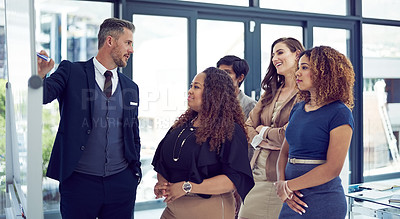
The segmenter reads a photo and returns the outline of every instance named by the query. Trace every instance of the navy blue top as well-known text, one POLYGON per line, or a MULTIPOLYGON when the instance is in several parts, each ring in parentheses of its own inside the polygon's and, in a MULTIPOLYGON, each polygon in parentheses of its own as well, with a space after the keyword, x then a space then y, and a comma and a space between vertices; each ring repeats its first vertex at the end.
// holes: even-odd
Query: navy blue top
POLYGON ((354 120, 350 110, 342 101, 335 101, 323 106, 316 110, 308 112, 304 111, 305 102, 303 101, 296 104, 293 108, 290 115, 288 124, 285 135, 290 146, 289 149, 289 158, 316 159, 324 160, 326 159, 329 143, 330 131, 342 125, 349 124, 353 130, 354 126, 354 120))
MULTIPOLYGON (((184 126, 169 130, 165 137, 159 144, 152 162, 155 171, 162 175, 168 182, 176 183, 182 181, 190 181, 199 184, 204 180, 219 175, 224 174, 232 181, 243 200, 254 184, 251 170, 247 154, 247 140, 244 130, 236 123, 233 136, 231 141, 226 141, 222 146, 218 155, 215 151, 210 151, 210 147, 208 141, 201 145, 197 144, 195 134, 196 128, 189 124, 184 125, 184 126), (182 149, 181 147, 183 139, 186 139, 182 149), (175 162, 173 158, 179 158, 175 162)), ((208 196, 200 195, 205 198, 208 196)))

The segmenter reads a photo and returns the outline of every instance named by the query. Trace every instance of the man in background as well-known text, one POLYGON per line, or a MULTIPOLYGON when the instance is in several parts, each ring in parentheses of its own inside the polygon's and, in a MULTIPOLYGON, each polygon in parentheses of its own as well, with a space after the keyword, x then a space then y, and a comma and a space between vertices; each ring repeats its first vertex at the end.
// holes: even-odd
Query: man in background
MULTIPOLYGON (((46 61, 38 57, 38 73, 43 79, 43 103, 45 104, 57 99, 59 103, 60 113, 60 122, 53 148, 46 175, 60 182, 59 189, 61 197, 60 208, 62 218, 69 219, 86 218, 90 219, 101 218, 107 219, 124 218, 133 218, 133 214, 137 187, 141 177, 140 162, 140 145, 138 117, 139 94, 138 87, 132 80, 119 72, 118 67, 125 67, 133 51, 133 34, 135 27, 131 22, 115 18, 108 18, 102 23, 98 35, 98 52, 96 56, 85 62, 78 62, 62 61, 56 70, 49 77, 45 76, 54 66, 54 60, 46 61)), ((40 55, 48 56, 45 51, 41 51, 40 55)))
POLYGON ((246 95, 243 91, 240 90, 240 87, 249 71, 249 67, 247 61, 233 55, 227 55, 220 59, 217 63, 217 68, 221 69, 226 71, 232 79, 236 90, 236 94, 245 116, 245 122, 248 117, 250 112, 254 107, 256 105, 256 101, 250 97, 246 95))

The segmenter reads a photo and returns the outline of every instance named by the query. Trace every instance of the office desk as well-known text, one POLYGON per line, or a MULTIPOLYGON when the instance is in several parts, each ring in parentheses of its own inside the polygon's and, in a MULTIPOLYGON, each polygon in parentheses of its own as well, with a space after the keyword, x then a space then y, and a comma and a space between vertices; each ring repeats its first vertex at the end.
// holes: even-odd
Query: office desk
POLYGON ((400 188, 394 188, 387 190, 383 191, 363 189, 359 189, 360 191, 348 193, 346 195, 348 198, 348 215, 350 219, 357 218, 357 215, 363 215, 371 217, 379 218, 384 219, 400 219, 400 203, 389 202, 389 200, 393 194, 400 194, 400 188))

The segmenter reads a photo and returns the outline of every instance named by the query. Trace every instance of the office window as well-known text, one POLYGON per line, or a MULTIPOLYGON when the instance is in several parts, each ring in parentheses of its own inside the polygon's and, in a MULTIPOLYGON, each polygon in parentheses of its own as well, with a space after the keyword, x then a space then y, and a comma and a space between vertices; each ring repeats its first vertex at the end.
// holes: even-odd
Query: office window
POLYGON ((56 64, 65 59, 72 61, 81 61, 86 60, 96 55, 97 51, 97 37, 99 26, 103 20, 112 16, 112 4, 104 2, 90 2, 82 1, 60 0, 56 1, 52 0, 40 0, 35 2, 37 21, 37 32, 36 37, 38 50, 43 49, 47 51, 51 57, 55 60, 56 64))
POLYGON ((325 0, 322 2, 319 0, 305 0, 301 1, 295 0, 287 0, 283 1, 271 0, 259 0, 261 9, 262 8, 277 9, 281 10, 296 11, 304 12, 319 13, 326 14, 343 15, 347 15, 347 0, 325 0))
POLYGON ((247 0, 179 0, 182 1, 199 2, 204 3, 221 4, 229 5, 242 6, 249 6, 249 1, 247 0))
POLYGON ((363 119, 364 125, 363 129, 364 137, 364 176, 371 176, 388 173, 399 172, 400 170, 399 142, 400 120, 400 71, 398 67, 400 64, 400 33, 400 27, 383 26, 363 24, 363 74, 364 85, 363 98, 363 119))
MULTIPOLYGON (((271 56, 271 46, 273 42, 279 38, 284 37, 291 37, 296 39, 303 43, 303 28, 299 26, 272 25, 270 24, 261 24, 261 71, 260 76, 262 81, 267 71, 270 62, 271 56)), ((261 92, 265 91, 261 89, 261 92)))
POLYGON ((347 43, 350 37, 349 36, 349 31, 344 29, 330 28, 314 27, 313 30, 313 46, 321 46, 319 45, 329 46, 337 50, 347 56, 348 56, 348 47, 347 43))
POLYGON ((195 73, 200 73, 208 67, 215 66, 219 59, 226 55, 235 55, 241 58, 244 58, 244 24, 241 22, 217 21, 211 20, 202 20, 198 19, 197 22, 197 72, 195 73))
POLYGON ((134 34, 134 52, 132 56, 132 80, 138 84, 140 91, 140 96, 139 119, 141 143, 141 157, 143 178, 137 190, 136 203, 151 201, 155 201, 153 188, 157 181, 156 174, 151 163, 155 151, 159 143, 177 118, 187 109, 188 68, 187 61, 188 48, 187 29, 188 22, 186 18, 160 16, 142 15, 133 15, 133 22, 138 30, 134 34))
POLYGON ((365 17, 376 18, 381 19, 400 20, 400 1, 396 0, 378 0, 380 1, 372 0, 363 0, 362 3, 362 13, 363 17, 365 17))

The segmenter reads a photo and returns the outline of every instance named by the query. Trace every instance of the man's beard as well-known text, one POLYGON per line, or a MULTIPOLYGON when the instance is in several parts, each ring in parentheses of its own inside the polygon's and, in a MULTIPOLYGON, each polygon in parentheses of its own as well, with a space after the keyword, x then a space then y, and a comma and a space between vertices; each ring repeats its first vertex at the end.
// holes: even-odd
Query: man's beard
POLYGON ((122 59, 125 57, 120 53, 122 52, 118 51, 118 47, 117 47, 113 49, 111 53, 111 56, 115 64, 119 67, 126 67, 127 63, 125 63, 122 59))

